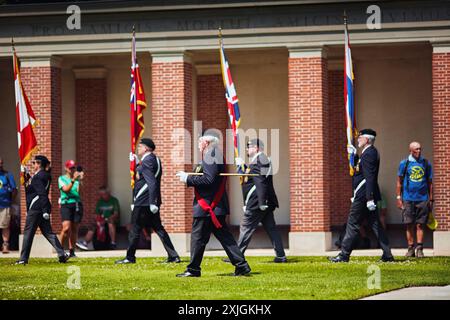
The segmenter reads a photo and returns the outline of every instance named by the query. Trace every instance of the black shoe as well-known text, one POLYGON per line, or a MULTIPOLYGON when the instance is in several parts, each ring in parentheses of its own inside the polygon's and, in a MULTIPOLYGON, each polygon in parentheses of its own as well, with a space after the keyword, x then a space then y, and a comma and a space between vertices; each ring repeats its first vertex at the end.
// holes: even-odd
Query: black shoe
POLYGON ((245 276, 249 275, 251 271, 250 267, 246 266, 248 267, 243 267, 237 268, 235 269, 234 276, 245 276))
POLYGON ((14 265, 27 265, 28 263, 28 262, 23 260, 19 260, 15 262, 14 265))
POLYGON ((231 263, 230 259, 228 258, 223 258, 222 261, 227 263, 231 263))
POLYGON ((275 257, 273 261, 275 263, 286 263, 288 262, 286 257, 285 256, 283 257, 275 257))
POLYGON ((69 258, 76 258, 77 256, 75 254, 75 250, 73 249, 72 248, 69 252, 69 258))
POLYGON ((109 247, 110 250, 115 250, 117 247, 118 246, 114 243, 111 243, 109 247))
POLYGON ((69 255, 65 254, 66 255, 60 256, 58 257, 59 263, 66 263, 69 259, 70 258, 69 255))
POLYGON ((178 274, 177 273, 176 277, 200 277, 200 273, 192 273, 189 271, 185 271, 184 273, 178 274))
POLYGON ((393 256, 385 257, 387 256, 382 256, 379 261, 382 262, 395 262, 395 260, 393 256))
POLYGON ((409 258, 411 257, 415 257, 415 248, 414 246, 410 246, 409 245, 408 250, 405 256, 409 258))
POLYGON ((178 256, 176 257, 171 257, 166 260, 166 263, 180 263, 181 261, 179 257, 178 256))
POLYGON ((115 261, 115 264, 133 264, 137 262, 134 260, 130 260, 126 258, 123 259, 115 261))
POLYGON ((345 262, 345 263, 349 262, 349 257, 344 256, 340 254, 338 256, 334 257, 328 257, 329 261, 334 263, 338 263, 345 262))

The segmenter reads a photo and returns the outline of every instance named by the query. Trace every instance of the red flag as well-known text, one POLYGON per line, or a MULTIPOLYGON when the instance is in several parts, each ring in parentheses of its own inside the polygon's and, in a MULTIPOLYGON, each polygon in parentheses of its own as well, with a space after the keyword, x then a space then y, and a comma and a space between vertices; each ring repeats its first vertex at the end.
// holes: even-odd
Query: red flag
MULTIPOLYGON (((30 158, 32 154, 37 148, 37 142, 34 134, 33 129, 37 123, 37 121, 29 101, 27 97, 20 78, 20 71, 16 54, 14 50, 13 55, 14 76, 15 86, 16 112, 17 131, 19 155, 22 169, 21 171, 24 171, 25 165, 30 158)), ((21 176, 21 182, 23 182, 23 176, 21 176)))
MULTIPOLYGON (((144 123, 143 112, 147 106, 146 102, 145 95, 136 55, 135 37, 135 33, 133 29, 132 43, 131 68, 131 91, 130 95, 131 135, 131 154, 135 154, 136 149, 136 145, 144 132, 145 127, 144 123)), ((135 176, 136 162, 130 158, 130 165, 131 185, 132 189, 134 186, 135 176)))

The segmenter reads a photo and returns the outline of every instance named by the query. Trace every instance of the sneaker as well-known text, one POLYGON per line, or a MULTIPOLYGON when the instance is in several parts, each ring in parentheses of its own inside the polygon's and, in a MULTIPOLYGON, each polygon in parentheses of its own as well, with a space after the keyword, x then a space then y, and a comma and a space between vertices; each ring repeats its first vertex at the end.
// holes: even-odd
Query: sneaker
POLYGON ((28 262, 23 260, 19 260, 15 262, 14 265, 24 265, 28 264, 28 262))
POLYGON ((9 252, 9 246, 8 242, 4 242, 3 244, 2 253, 4 254, 8 254, 9 252))
POLYGON ((417 246, 416 251, 416 257, 418 258, 422 258, 424 257, 423 248, 422 246, 417 246))
POLYGON ((76 244, 77 247, 81 249, 86 251, 89 250, 88 245, 89 244, 85 241, 78 241, 76 244))
POLYGON ((405 256, 408 257, 415 257, 415 250, 414 246, 410 246, 409 245, 408 250, 405 256))

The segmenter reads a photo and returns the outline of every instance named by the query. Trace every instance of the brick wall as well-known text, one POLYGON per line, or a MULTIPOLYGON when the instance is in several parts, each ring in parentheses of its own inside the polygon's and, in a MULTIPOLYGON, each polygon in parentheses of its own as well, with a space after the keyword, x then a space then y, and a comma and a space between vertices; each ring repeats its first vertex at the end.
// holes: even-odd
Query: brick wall
POLYGON ((328 175, 329 167, 327 156, 328 148, 328 116, 327 61, 320 57, 296 58, 290 57, 288 63, 288 70, 289 82, 288 86, 289 98, 289 130, 290 152, 290 191, 291 213, 291 232, 313 232, 330 231, 330 196, 329 191, 330 179, 328 175))
POLYGON ((434 161, 433 184, 435 204, 434 205, 434 212, 439 224, 438 231, 450 231, 450 151, 449 147, 450 143, 450 53, 433 53, 432 60, 432 109, 433 131, 433 147, 434 161))
POLYGON ((202 128, 205 129, 213 128, 218 129, 222 132, 223 138, 226 139, 226 130, 228 126, 228 116, 225 96, 225 92, 222 77, 219 73, 219 75, 199 75, 197 78, 197 120, 202 121, 202 128))
POLYGON ((97 191, 101 185, 107 185, 107 108, 106 79, 76 79, 75 85, 76 105, 76 157, 75 161, 82 166, 85 173, 85 177, 80 188, 82 201, 84 208, 84 216, 82 221, 82 225, 88 225, 95 222, 95 206, 98 199, 97 191))
POLYGON ((162 200, 161 213, 162 221, 168 232, 179 233, 191 232, 193 192, 192 188, 187 188, 175 175, 179 170, 192 171, 192 164, 185 164, 179 161, 174 161, 172 157, 174 150, 186 150, 179 142, 175 144, 172 135, 176 129, 185 128, 192 134, 192 65, 185 62, 152 62, 152 122, 153 138, 156 145, 156 153, 161 159, 163 168, 162 185, 162 200))
MULTIPOLYGON (((52 181, 50 193, 50 198, 52 205, 51 223, 54 232, 59 232, 61 229, 61 220, 58 206, 59 192, 57 182, 57 178, 61 169, 62 164, 62 142, 61 91, 61 69, 54 67, 23 67, 21 70, 21 76, 25 91, 29 99, 34 112, 40 123, 34 130, 36 136, 39 149, 38 154, 42 154, 48 157, 51 162, 52 169, 52 181)), ((25 225, 26 214, 25 193, 22 186, 21 193, 21 226, 22 232, 25 225)))
POLYGON ((350 199, 352 195, 352 191, 351 178, 349 174, 346 146, 347 144, 346 133, 346 116, 344 102, 343 70, 328 70, 329 110, 329 123, 328 127, 329 141, 328 160, 330 164, 329 168, 330 186, 330 202, 331 226, 340 226, 346 222, 350 206, 350 199))

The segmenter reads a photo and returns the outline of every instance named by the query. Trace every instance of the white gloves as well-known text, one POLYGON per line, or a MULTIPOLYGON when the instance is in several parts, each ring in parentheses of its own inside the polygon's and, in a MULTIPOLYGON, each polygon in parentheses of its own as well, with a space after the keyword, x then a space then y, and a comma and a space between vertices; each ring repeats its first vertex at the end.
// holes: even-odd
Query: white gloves
POLYGON ((368 203, 366 204, 369 211, 373 211, 376 210, 376 205, 374 201, 375 200, 371 200, 366 202, 368 203))
POLYGON ((131 204, 130 207, 131 207, 131 211, 135 210, 134 209, 134 204, 131 204))
POLYGON ((352 145, 347 145, 347 149, 349 154, 355 154, 357 153, 357 149, 352 145))
POLYGON ((49 213, 43 213, 43 217, 45 220, 49 220, 50 216, 49 213))
POLYGON ((158 212, 159 208, 155 205, 151 204, 150 207, 150 211, 154 214, 158 212))
POLYGON ((235 157, 235 162, 236 166, 240 167, 241 166, 245 164, 245 162, 242 158, 238 157, 236 159, 235 157))
POLYGON ((177 176, 180 178, 180 181, 186 183, 187 181, 188 175, 187 173, 183 171, 179 171, 176 175, 177 176))
POLYGON ((260 208, 259 209, 262 211, 264 211, 268 209, 268 205, 262 205, 258 207, 260 208))
POLYGON ((243 211, 245 214, 246 210, 246 206, 243 206, 243 211))
POLYGON ((136 163, 136 165, 139 161, 138 158, 134 153, 130 152, 129 157, 130 162, 133 161, 137 162, 136 163))

